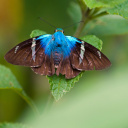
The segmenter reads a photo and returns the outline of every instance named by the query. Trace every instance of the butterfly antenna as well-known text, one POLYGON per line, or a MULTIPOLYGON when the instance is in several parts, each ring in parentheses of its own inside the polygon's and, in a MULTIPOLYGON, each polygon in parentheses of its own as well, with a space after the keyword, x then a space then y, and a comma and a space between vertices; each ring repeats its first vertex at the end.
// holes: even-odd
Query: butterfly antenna
POLYGON ((70 25, 64 27, 63 29, 68 28, 75 25, 76 24, 83 22, 85 21, 80 21, 75 23, 74 23, 70 25))
POLYGON ((58 28, 54 26, 42 18, 40 17, 38 18, 52 27, 56 28, 58 28))

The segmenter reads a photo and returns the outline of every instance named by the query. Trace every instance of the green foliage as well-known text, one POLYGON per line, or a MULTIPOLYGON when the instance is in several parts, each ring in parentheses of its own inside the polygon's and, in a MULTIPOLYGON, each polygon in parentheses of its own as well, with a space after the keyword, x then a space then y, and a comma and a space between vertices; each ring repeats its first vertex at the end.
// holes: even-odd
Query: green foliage
POLYGON ((124 2, 119 4, 110 9, 106 10, 108 11, 108 13, 112 14, 116 15, 114 14, 119 15, 127 19, 128 19, 128 8, 127 10, 128 6, 128 1, 126 1, 124 2))
POLYGON ((111 0, 113 1, 107 0, 99 0, 101 1, 95 0, 83 0, 85 3, 90 9, 95 8, 97 8, 100 12, 101 8, 105 11, 106 11, 106 13, 117 15, 119 15, 125 18, 128 18, 128 9, 127 11, 128 5, 128 1, 126 0, 111 0))
POLYGON ((33 30, 30 35, 31 38, 45 34, 46 34, 46 32, 38 29, 34 30, 33 30))
POLYGON ((97 36, 104 37, 102 36, 119 35, 123 35, 128 33, 128 24, 127 20, 119 16, 113 15, 109 15, 101 17, 94 21, 91 21, 90 24, 89 22, 85 28, 84 32, 89 34, 93 34, 97 36))
POLYGON ((108 7, 109 6, 109 2, 106 0, 107 1, 103 0, 100 1, 96 0, 84 0, 86 5, 91 9, 97 7, 108 7))
POLYGON ((105 73, 106 74, 101 73, 100 75, 94 75, 89 79, 88 75, 86 78, 86 82, 85 80, 81 81, 79 86, 76 90, 74 89, 70 95, 64 98, 63 102, 56 104, 50 112, 45 115, 43 114, 40 118, 35 121, 33 126, 37 128, 52 128, 104 128, 127 128, 128 124, 128 91, 127 93, 128 87, 128 79, 127 81, 128 74, 127 76, 128 72, 127 64, 121 66, 117 69, 113 71, 110 68, 109 72, 105 73))
POLYGON ((14 91, 22 97, 31 107, 34 111, 35 112, 37 113, 38 112, 33 102, 30 98, 31 97, 28 97, 26 93, 25 93, 23 89, 19 83, 16 79, 15 77, 10 70, 11 69, 9 69, 4 66, 0 65, 0 72, 1 70, 0 77, 0 89, 9 89, 14 91))
POLYGON ((57 101, 62 98, 63 95, 70 91, 71 88, 73 88, 75 83, 79 81, 79 80, 82 76, 83 72, 82 71, 79 75, 74 78, 70 79, 64 79, 66 78, 62 75, 57 76, 55 75, 48 77, 47 78, 49 79, 50 89, 52 94, 56 101, 57 101))
POLYGON ((23 90, 22 89, 22 88, 18 82, 15 77, 9 69, 4 66, 0 65, 0 71, 3 73, 0 73, 0 89, 13 89, 19 91, 23 90))
POLYGON ((10 123, 2 123, 1 125, 0 123, 0 128, 31 128, 22 124, 14 123, 16 124, 10 123))
POLYGON ((101 1, 97 0, 83 0, 90 9, 98 7, 100 8, 103 7, 112 7, 117 5, 118 4, 122 3, 123 1, 127 1, 125 0, 111 0, 113 1, 107 0, 99 0, 101 1))

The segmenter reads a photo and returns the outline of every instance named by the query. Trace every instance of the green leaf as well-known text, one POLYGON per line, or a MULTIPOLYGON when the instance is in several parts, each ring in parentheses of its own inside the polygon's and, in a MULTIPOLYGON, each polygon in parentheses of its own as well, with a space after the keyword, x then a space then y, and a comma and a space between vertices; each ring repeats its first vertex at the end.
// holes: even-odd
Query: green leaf
POLYGON ((127 0, 110 0, 112 1, 108 0, 83 0, 85 3, 90 9, 98 7, 100 8, 103 7, 113 7, 119 4, 120 3, 124 2, 125 1, 127 0))
POLYGON ((91 9, 97 7, 108 7, 109 6, 107 1, 105 2, 101 0, 102 1, 92 0, 84 0, 87 6, 91 9))
POLYGON ((89 22, 85 28, 85 31, 82 33, 86 32, 84 33, 92 34, 98 36, 102 37, 100 36, 116 35, 127 34, 128 32, 128 24, 127 20, 121 17, 122 16, 114 15, 107 15, 109 16, 104 16, 99 18, 99 19, 91 21, 90 24, 89 22))
POLYGON ((88 43, 92 45, 98 49, 101 50, 102 48, 102 44, 103 44, 102 40, 101 40, 97 37, 94 35, 87 35, 80 38, 81 39, 88 43))
POLYGON ((0 123, 0 128, 31 128, 27 126, 24 126, 26 125, 15 123, 17 124, 9 123, 2 123, 1 125, 0 123))
POLYGON ((30 35, 31 38, 42 35, 46 34, 46 32, 38 29, 34 30, 33 30, 30 35))
POLYGON ((108 13, 112 14, 116 15, 114 14, 119 15, 127 19, 128 19, 128 1, 126 1, 122 3, 117 5, 118 6, 116 6, 112 8, 107 10, 108 13))
POLYGON ((49 79, 50 87, 51 92, 56 101, 57 101, 62 98, 63 95, 70 91, 71 88, 73 88, 75 83, 79 81, 79 80, 82 76, 83 72, 82 71, 79 75, 72 79, 64 79, 66 78, 62 75, 57 76, 55 75, 46 77, 49 79))
POLYGON ((21 87, 19 83, 16 79, 12 72, 9 70, 11 69, 9 69, 4 66, 0 65, 0 89, 10 89, 16 92, 17 93, 28 103, 35 113, 38 113, 37 109, 34 103, 33 102, 27 95, 24 91, 22 87, 21 87))

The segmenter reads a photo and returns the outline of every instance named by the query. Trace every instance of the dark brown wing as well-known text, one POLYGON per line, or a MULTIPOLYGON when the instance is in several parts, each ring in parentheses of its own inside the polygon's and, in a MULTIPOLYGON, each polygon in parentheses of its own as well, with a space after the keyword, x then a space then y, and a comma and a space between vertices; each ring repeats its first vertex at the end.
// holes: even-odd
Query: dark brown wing
POLYGON ((83 44, 77 43, 75 48, 72 51, 70 57, 71 63, 73 68, 77 69, 78 70, 101 70, 107 68, 111 65, 111 62, 109 60, 103 53, 93 46, 81 40, 79 41, 83 42, 84 49, 83 51, 84 55, 83 53, 83 59, 81 56, 82 47, 81 45, 83 44))
POLYGON ((35 44, 33 44, 33 40, 37 38, 36 36, 36 38, 32 38, 21 43, 17 45, 8 52, 5 56, 6 61, 12 64, 16 65, 20 65, 32 67, 37 67, 41 65, 44 57, 44 51, 40 44, 40 41, 39 40, 35 41, 35 44))
POLYGON ((37 74, 44 75, 52 76, 51 75, 55 74, 55 69, 53 59, 53 57, 51 57, 49 58, 46 54, 43 60, 42 65, 39 67, 34 67, 30 68, 37 74))
POLYGON ((70 79, 75 77, 81 72, 78 70, 73 68, 70 61, 70 58, 65 58, 65 59, 61 61, 57 69, 56 74, 57 75, 62 74, 63 76, 64 74, 66 79, 70 79))

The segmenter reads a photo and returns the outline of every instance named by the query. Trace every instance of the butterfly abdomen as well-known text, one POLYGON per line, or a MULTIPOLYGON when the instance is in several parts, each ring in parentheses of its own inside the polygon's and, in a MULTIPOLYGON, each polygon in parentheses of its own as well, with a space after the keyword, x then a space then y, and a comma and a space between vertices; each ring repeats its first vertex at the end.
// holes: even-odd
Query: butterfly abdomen
POLYGON ((63 58, 61 52, 60 53, 60 48, 58 48, 54 50, 52 54, 55 67, 56 68, 58 68, 59 63, 60 65, 61 58, 63 58))

